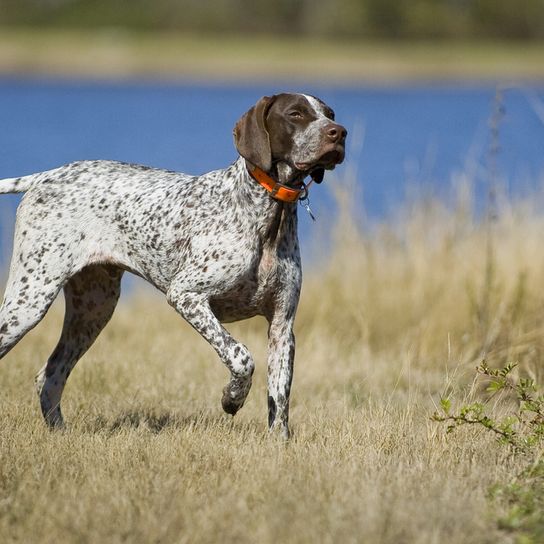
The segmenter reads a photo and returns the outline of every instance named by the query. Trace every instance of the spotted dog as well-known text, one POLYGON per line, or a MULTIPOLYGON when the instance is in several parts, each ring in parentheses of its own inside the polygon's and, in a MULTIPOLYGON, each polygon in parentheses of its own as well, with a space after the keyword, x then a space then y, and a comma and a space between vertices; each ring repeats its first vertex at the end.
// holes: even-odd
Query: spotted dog
POLYGON ((0 193, 26 193, 18 210, 12 260, 0 314, 0 359, 42 319, 60 290, 64 290, 66 312, 60 341, 36 378, 42 413, 49 427, 63 426, 60 404, 65 383, 75 364, 88 349, 110 319, 119 297, 122 276, 125 270, 141 276, 165 294, 168 301, 213 347, 230 372, 230 380, 223 391, 222 408, 232 416, 242 407, 250 389, 255 364, 247 348, 231 336, 221 324, 261 315, 268 319, 268 420, 270 430, 277 430, 284 438, 289 436, 288 415, 295 349, 293 326, 301 285, 301 267, 297 229, 297 201, 308 192, 304 180, 309 177, 320 184, 326 171, 344 161, 346 129, 334 121, 334 111, 316 97, 285 93, 261 98, 236 124, 233 137, 240 156, 230 167, 197 176, 111 161, 80 161, 42 173, 0 181, 0 193))

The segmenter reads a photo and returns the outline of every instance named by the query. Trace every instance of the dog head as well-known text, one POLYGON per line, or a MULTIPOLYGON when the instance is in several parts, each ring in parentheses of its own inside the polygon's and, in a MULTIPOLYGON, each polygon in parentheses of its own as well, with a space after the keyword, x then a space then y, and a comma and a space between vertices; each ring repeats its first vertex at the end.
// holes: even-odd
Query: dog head
POLYGON ((302 179, 309 175, 318 183, 322 182, 325 170, 331 170, 344 160, 345 152, 346 129, 335 122, 333 110, 323 102, 315 97, 303 94, 282 93, 274 96, 261 98, 237 123, 234 130, 235 145, 241 156, 254 165, 268 173, 273 173, 274 168, 289 171, 289 179, 302 179))

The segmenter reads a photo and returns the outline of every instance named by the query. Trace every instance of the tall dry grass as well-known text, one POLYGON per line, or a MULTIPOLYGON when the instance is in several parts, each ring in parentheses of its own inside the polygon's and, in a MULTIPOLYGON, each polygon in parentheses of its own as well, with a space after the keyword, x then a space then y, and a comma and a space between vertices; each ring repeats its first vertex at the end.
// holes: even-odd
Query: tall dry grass
POLYGON ((476 364, 485 356, 491 366, 515 359, 527 373, 543 378, 544 218, 536 198, 514 204, 498 199, 496 219, 489 224, 474 217, 471 186, 461 182, 454 205, 430 198, 413 201, 382 224, 362 229, 348 210, 352 192, 348 185, 339 183, 337 197, 343 211, 334 229, 331 255, 308 266, 297 322, 297 355, 291 415, 294 438, 286 446, 266 434, 265 323, 257 319, 229 327, 253 351, 257 364, 254 386, 245 408, 233 419, 220 411, 220 393, 228 375, 209 346, 168 307, 165 301, 147 292, 124 300, 111 323, 71 376, 64 398, 64 413, 71 426, 67 432, 49 432, 42 424, 32 378, 53 347, 61 327, 62 312, 59 305, 0 365, 0 542, 255 542, 478 543, 511 541, 511 536, 500 530, 496 521, 504 505, 492 502, 488 490, 497 482, 507 482, 523 463, 481 431, 463 428, 453 437, 429 419, 443 394, 459 399, 479 394, 472 380, 476 364))

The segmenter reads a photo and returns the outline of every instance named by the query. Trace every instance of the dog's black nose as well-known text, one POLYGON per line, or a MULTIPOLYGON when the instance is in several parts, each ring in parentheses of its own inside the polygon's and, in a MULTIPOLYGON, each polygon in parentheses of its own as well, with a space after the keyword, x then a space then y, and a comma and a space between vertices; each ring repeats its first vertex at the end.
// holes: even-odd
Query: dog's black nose
POLYGON ((325 132, 330 141, 334 143, 337 143, 345 139, 347 135, 347 131, 344 127, 340 125, 335 123, 331 123, 325 127, 325 132))

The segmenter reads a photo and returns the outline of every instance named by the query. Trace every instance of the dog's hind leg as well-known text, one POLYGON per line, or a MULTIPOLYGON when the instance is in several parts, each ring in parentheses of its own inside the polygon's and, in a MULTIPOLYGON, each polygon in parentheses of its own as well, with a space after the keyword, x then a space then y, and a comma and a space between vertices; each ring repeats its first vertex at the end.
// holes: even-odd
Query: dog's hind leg
POLYGON ((123 271, 115 266, 105 265, 93 265, 85 268, 70 279, 64 287, 66 309, 63 328, 59 342, 47 362, 36 377, 36 382, 42 413, 47 424, 51 427, 63 425, 60 403, 65 384, 70 373, 77 362, 94 342, 112 316, 120 294, 120 285, 123 271))
POLYGON ((49 227, 32 227, 42 216, 42 210, 33 205, 32 201, 22 202, 18 209, 10 270, 0 310, 0 360, 23 338, 26 333, 37 325, 45 315, 61 288, 72 273, 73 261, 71 252, 67 249, 63 232, 55 232, 49 227))
POLYGON ((36 282, 34 277, 29 274, 15 273, 10 275, 0 310, 0 360, 23 338, 26 333, 37 325, 44 316, 60 290, 61 283, 52 281, 46 283, 42 282, 36 282))

